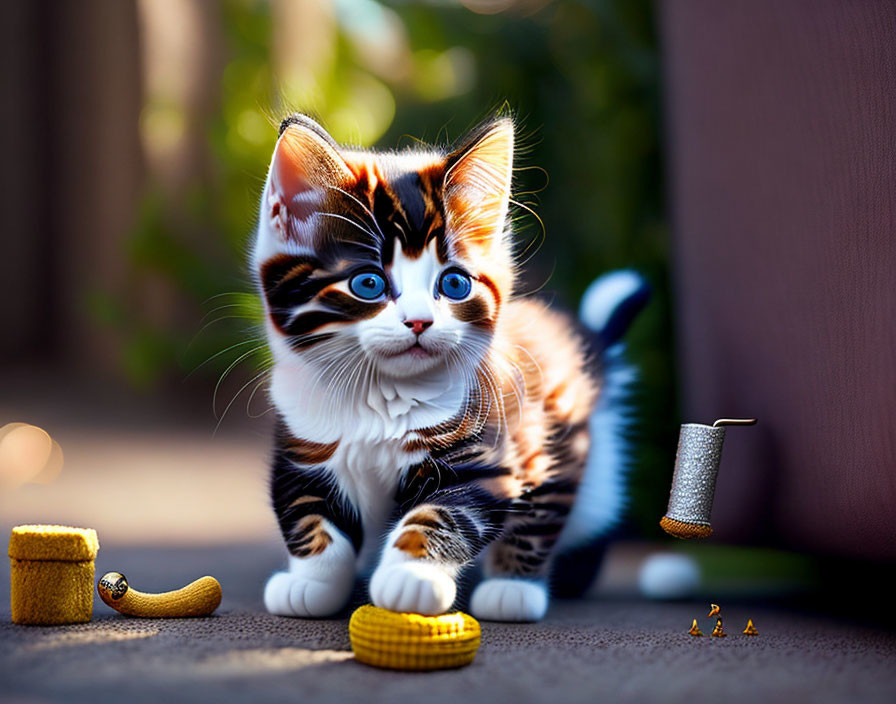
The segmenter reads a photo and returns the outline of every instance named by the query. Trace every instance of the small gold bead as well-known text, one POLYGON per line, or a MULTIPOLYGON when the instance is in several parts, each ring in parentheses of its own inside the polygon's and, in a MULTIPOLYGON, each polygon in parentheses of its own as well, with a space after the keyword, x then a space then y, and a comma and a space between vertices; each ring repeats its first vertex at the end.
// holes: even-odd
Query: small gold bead
POLYGON ((689 631, 689 635, 694 636, 703 636, 704 634, 700 629, 697 623, 697 619, 694 619, 691 629, 689 631))

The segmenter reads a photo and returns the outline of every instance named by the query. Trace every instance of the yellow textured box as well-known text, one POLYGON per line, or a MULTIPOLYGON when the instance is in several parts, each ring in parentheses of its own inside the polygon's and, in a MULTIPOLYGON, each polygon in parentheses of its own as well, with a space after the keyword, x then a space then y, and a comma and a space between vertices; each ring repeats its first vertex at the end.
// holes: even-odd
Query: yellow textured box
POLYGON ((52 525, 23 525, 14 528, 10 537, 9 552, 11 567, 11 603, 12 621, 19 624, 48 625, 88 622, 92 619, 94 579, 94 561, 100 546, 95 530, 52 525))

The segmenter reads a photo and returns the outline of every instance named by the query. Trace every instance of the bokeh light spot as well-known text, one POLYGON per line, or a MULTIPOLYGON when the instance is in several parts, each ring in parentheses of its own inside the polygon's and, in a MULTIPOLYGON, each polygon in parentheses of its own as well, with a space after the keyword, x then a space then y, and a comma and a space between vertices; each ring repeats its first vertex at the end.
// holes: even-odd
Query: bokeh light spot
POLYGON ((186 134, 186 117, 182 110, 175 105, 170 104, 150 103, 145 106, 140 117, 140 130, 145 148, 152 158, 164 159, 169 157, 180 145, 186 134))
POLYGON ((253 110, 245 110, 241 112, 237 121, 237 129, 241 137, 248 142, 257 145, 265 144, 268 140, 270 135, 270 126, 268 122, 260 112, 253 110))
POLYGON ((469 49, 457 46, 441 52, 429 49, 420 50, 414 53, 415 72, 414 79, 414 88, 421 97, 429 101, 441 100, 465 94, 475 86, 476 66, 475 57, 469 49))
POLYGON ((54 481, 61 471, 64 457, 61 448, 42 428, 25 423, 16 422, 7 424, 0 429, 0 487, 11 488, 29 482, 33 482, 46 484, 54 481))

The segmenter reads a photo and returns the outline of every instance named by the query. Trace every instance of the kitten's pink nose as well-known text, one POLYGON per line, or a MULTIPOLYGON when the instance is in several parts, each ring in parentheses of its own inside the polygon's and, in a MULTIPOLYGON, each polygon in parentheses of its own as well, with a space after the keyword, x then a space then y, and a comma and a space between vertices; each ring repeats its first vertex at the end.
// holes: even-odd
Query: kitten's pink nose
POLYGON ((412 330, 413 334, 420 335, 426 329, 432 325, 433 321, 431 320, 405 320, 404 325, 412 330))

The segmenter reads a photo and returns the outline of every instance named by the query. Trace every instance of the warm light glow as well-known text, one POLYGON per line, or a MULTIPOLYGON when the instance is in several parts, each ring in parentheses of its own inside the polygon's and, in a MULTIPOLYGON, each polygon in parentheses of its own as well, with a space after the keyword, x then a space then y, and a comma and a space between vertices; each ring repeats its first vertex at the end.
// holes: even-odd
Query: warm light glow
POLYGON ((425 99, 432 101, 440 100, 464 94, 473 88, 475 81, 475 59, 471 51, 463 47, 454 47, 442 52, 426 49, 414 53, 416 69, 414 79, 415 90, 425 99))
POLYGON ((160 632, 154 628, 132 628, 95 626, 87 630, 68 630, 61 632, 48 632, 46 637, 24 646, 30 651, 44 651, 73 646, 100 643, 106 644, 116 642, 154 637, 160 632))
POLYGON ((8 424, 0 428, 0 487, 15 487, 28 482, 48 484, 55 480, 61 471, 63 462, 63 454, 60 446, 41 428, 25 423, 16 422, 8 424))
POLYGON ((175 153, 186 135, 186 114, 175 105, 166 105, 147 103, 141 112, 139 125, 141 134, 147 153, 155 157, 161 157, 175 153))
POLYGON ((390 90, 381 82, 368 74, 357 72, 351 78, 351 90, 347 91, 343 101, 332 108, 327 122, 329 131, 336 140, 345 143, 366 146, 373 144, 388 129, 394 118, 396 107, 394 98, 390 90))
POLYGON ((255 675, 262 672, 278 672, 296 670, 318 665, 335 662, 343 662, 353 657, 352 651, 318 650, 290 647, 274 648, 236 649, 226 653, 209 655, 199 664, 192 666, 195 674, 211 676, 225 675, 229 676, 250 674, 255 675))

